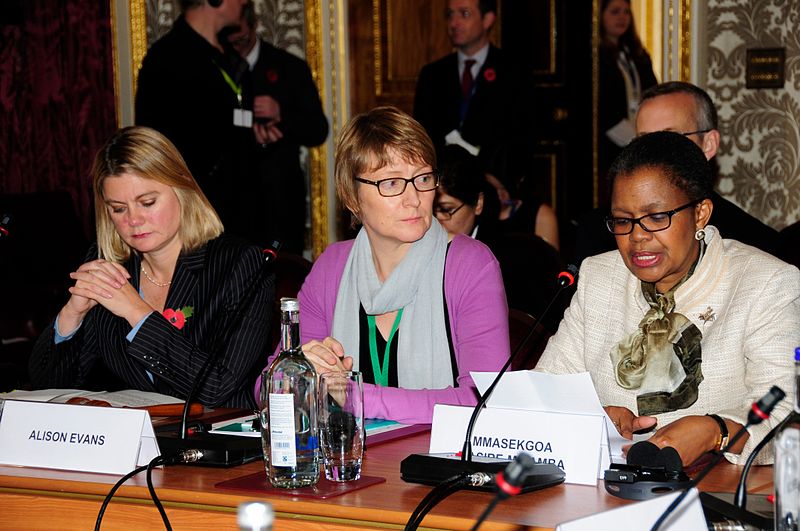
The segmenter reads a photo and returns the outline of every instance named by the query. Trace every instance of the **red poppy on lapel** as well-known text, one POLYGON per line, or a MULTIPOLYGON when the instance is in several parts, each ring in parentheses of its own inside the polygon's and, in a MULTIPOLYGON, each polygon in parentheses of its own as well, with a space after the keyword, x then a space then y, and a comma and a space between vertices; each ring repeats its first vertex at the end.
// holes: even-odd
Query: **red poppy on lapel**
POLYGON ((193 315, 193 306, 186 306, 177 310, 169 308, 165 309, 162 314, 172 325, 179 329, 183 328, 187 319, 193 315))
POLYGON ((266 71, 266 76, 267 80, 271 83, 276 83, 279 77, 277 72, 273 69, 270 69, 266 71))
POLYGON ((492 68, 488 68, 484 71, 483 75, 486 81, 488 82, 492 82, 496 79, 497 75, 495 70, 492 68))

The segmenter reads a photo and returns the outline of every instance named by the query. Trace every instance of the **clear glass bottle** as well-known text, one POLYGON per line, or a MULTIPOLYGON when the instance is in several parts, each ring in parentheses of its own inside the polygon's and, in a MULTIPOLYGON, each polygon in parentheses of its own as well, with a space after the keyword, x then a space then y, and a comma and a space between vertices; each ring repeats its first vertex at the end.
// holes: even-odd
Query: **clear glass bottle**
POLYGON ((272 507, 269 503, 257 501, 242 502, 238 507, 237 514, 237 522, 240 531, 271 531, 274 520, 274 511, 272 507))
POLYGON ((800 527, 800 346, 795 351, 795 393, 792 417, 776 436, 775 445, 774 482, 775 488, 775 531, 798 531, 800 527))
POLYGON ((301 351, 299 326, 299 302, 293 298, 281 298, 281 351, 279 355, 262 375, 261 402, 262 444, 267 477, 273 487, 292 489, 315 485, 320 478, 317 415, 317 375, 314 368, 301 351))

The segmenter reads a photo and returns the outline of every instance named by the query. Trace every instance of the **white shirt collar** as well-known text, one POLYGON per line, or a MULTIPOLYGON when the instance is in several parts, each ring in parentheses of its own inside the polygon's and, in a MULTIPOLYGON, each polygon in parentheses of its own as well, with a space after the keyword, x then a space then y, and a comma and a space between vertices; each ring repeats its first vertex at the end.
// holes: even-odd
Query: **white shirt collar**
POLYGON ((258 59, 261 45, 260 44, 261 41, 260 38, 257 38, 255 44, 251 50, 245 58, 249 65, 249 69, 252 71, 258 59))
POLYGON ((487 58, 489 49, 489 45, 488 43, 472 56, 468 56, 459 50, 457 53, 458 60, 459 72, 463 72, 464 62, 468 59, 472 59, 477 62, 473 65, 473 73, 479 72, 487 58))

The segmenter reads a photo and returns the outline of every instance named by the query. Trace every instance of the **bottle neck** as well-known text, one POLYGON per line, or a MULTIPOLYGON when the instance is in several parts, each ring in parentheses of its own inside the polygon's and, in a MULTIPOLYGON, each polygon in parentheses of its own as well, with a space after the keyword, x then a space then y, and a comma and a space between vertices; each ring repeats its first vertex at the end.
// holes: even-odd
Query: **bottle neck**
POLYGON ((281 352, 300 349, 300 336, 299 313, 298 311, 281 311, 281 352))

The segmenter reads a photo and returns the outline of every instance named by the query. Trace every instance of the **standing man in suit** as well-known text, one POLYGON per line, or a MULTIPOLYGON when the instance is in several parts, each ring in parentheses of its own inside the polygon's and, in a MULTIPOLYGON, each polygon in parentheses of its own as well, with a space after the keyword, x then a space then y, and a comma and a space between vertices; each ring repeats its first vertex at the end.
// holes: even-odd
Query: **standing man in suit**
POLYGON ((489 42, 489 33, 496 20, 497 0, 448 0, 446 13, 448 35, 456 51, 422 68, 417 83, 413 114, 430 135, 437 150, 448 144, 458 144, 480 158, 486 167, 494 159, 499 149, 520 142, 523 135, 529 109, 520 96, 525 87, 520 71, 504 55, 502 51, 489 42))
POLYGON ((259 216, 256 220, 262 238, 256 242, 266 247, 271 239, 281 240, 284 250, 301 256, 304 248, 305 221, 307 216, 305 174, 300 164, 300 146, 313 147, 325 142, 328 132, 328 123, 323 111, 319 95, 306 62, 258 38, 256 33, 257 21, 253 3, 248 1, 243 7, 240 28, 228 37, 235 50, 247 61, 253 82, 255 127, 261 141, 257 156, 258 184, 256 195, 261 206, 258 210, 259 216))
POLYGON ((257 145, 252 125, 252 99, 247 64, 220 34, 225 29, 238 25, 244 0, 180 0, 182 13, 168 33, 152 45, 144 59, 139 75, 136 97, 136 123, 156 129, 170 139, 177 147, 195 178, 221 218, 228 232, 252 239, 252 208, 244 202, 249 201, 256 183, 253 166, 257 145))
MULTIPOLYGON (((704 90, 690 83, 673 81, 655 85, 643 93, 636 117, 635 125, 637 136, 658 131, 671 131, 680 133, 690 139, 701 148, 710 164, 717 166, 714 160, 720 144, 717 111, 711 98, 704 90)), ((714 206, 710 223, 718 228, 723 237, 737 240, 772 254, 778 254, 778 233, 713 190, 710 198, 714 206)), ((603 218, 608 212, 604 209, 597 209, 585 214, 580 221, 576 246, 576 259, 579 261, 586 257, 617 248, 612 234, 605 229, 603 218)))

